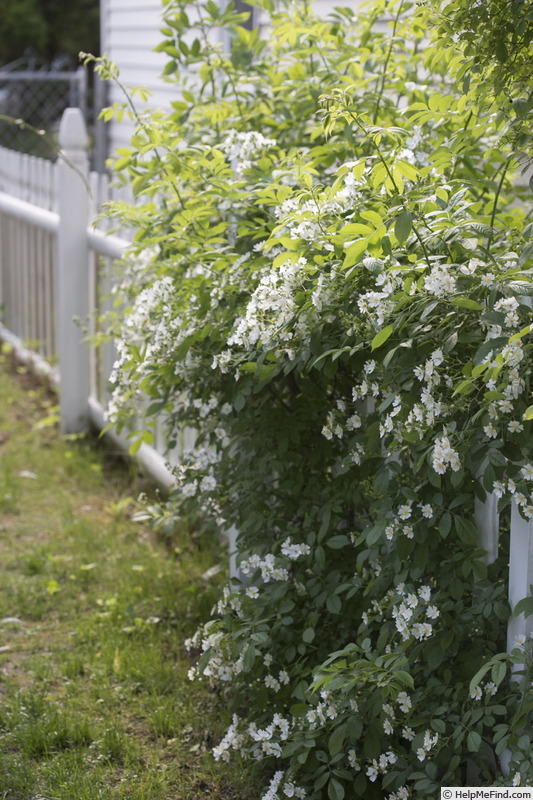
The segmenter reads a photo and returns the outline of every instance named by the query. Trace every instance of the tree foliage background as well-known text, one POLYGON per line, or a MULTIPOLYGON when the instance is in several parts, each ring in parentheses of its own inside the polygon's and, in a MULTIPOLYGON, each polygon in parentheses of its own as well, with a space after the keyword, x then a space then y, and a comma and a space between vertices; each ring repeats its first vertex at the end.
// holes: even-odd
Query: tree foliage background
POLYGON ((4 65, 23 56, 24 52, 29 49, 43 62, 48 63, 59 56, 69 56, 73 64, 77 63, 79 50, 95 53, 99 53, 99 0, 70 0, 66 3, 61 0, 3 0, 1 10, 0 33, 0 65, 4 65))
POLYGON ((507 116, 510 124, 507 134, 515 149, 521 153, 526 166, 533 156, 533 137, 531 132, 533 115, 533 3, 529 0, 454 0, 444 4, 435 0, 430 0, 438 22, 438 31, 442 40, 451 44, 458 42, 464 46, 464 67, 462 72, 464 89, 468 90, 470 83, 476 86, 476 91, 491 100, 495 108, 507 116))

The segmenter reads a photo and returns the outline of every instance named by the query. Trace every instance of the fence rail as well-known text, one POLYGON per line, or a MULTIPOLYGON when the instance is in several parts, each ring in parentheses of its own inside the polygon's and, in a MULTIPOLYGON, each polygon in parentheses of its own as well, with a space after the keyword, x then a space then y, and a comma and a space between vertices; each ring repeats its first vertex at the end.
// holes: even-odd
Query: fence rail
MULTIPOLYGON (((82 112, 71 107, 63 113, 60 130, 61 159, 54 164, 44 159, 0 148, 0 298, 1 316, 0 337, 11 343, 20 356, 57 386, 60 402, 61 430, 66 433, 84 431, 91 423, 101 430, 106 425, 107 382, 114 358, 112 343, 97 348, 87 342, 76 320, 95 320, 101 309, 113 261, 121 258, 131 241, 125 236, 111 235, 95 227, 93 221, 102 205, 115 197, 106 175, 89 172, 86 152, 87 136, 82 112)), ((161 452, 143 443, 138 454, 139 460, 161 485, 169 487, 174 479, 161 452)), ((123 451, 128 449, 128 440, 111 430, 108 434, 123 451)), ((177 454, 168 457, 175 462, 177 454)))
MULTIPOLYGON (((100 310, 111 263, 122 256, 129 243, 125 236, 107 235, 92 224, 99 207, 113 196, 106 176, 88 172, 85 127, 80 109, 68 109, 63 116, 60 131, 60 142, 64 157, 54 165, 0 148, 0 303, 3 307, 4 325, 0 329, 0 336, 14 344, 22 356, 55 381, 59 390, 62 431, 67 432, 83 430, 91 422, 101 429, 105 424, 106 386, 113 360, 112 349, 102 350, 88 345, 73 318, 88 319, 100 310)), ((510 527, 509 600, 512 609, 523 598, 529 596, 533 579, 533 523, 522 519, 515 503, 512 510, 510 527)), ((496 496, 490 494, 484 502, 476 501, 475 516, 486 563, 492 563, 497 558, 500 523, 496 496)), ((143 444, 137 456, 150 474, 162 485, 169 486, 174 479, 166 463, 179 460, 179 450, 164 456, 156 448, 143 444)), ((511 618, 508 628, 508 646, 510 650, 518 636, 530 636, 533 631, 533 616, 527 618, 522 614, 511 618)), ((110 430, 110 435, 121 448, 127 448, 127 441, 110 430)), ((228 534, 233 548, 236 534, 233 529, 228 534)))

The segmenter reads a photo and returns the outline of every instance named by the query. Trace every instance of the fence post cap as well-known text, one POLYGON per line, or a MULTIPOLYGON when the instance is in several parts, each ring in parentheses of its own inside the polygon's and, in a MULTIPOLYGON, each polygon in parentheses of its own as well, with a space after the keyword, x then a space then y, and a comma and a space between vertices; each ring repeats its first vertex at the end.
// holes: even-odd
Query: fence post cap
POLYGON ((88 145, 88 138, 85 123, 82 112, 79 108, 67 108, 62 115, 59 133, 59 141, 60 145, 63 150, 86 150, 88 145))

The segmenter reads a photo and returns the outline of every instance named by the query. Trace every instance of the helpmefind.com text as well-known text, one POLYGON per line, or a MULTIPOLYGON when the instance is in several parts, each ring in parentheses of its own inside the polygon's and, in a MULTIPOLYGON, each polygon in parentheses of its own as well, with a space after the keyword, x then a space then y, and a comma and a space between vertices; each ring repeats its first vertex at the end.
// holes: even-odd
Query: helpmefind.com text
POLYGON ((516 787, 518 788, 502 787, 468 788, 462 787, 443 787, 441 790, 441 800, 533 800, 533 787, 516 787))

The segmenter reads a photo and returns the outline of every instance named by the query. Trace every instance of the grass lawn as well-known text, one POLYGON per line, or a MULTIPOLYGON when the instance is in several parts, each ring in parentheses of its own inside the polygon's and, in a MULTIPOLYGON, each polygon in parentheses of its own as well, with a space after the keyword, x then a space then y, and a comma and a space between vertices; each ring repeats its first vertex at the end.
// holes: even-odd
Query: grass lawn
POLYGON ((171 800, 257 800, 260 793, 249 766, 216 763, 209 752, 227 728, 229 711, 207 687, 187 680, 191 661, 182 644, 211 609, 222 573, 210 578, 209 568, 228 559, 209 535, 183 529, 170 540, 160 540, 131 518, 140 489, 146 490, 133 470, 91 438, 59 437, 54 424, 54 398, 13 363, 5 351, 0 362, 0 800, 171 800))

